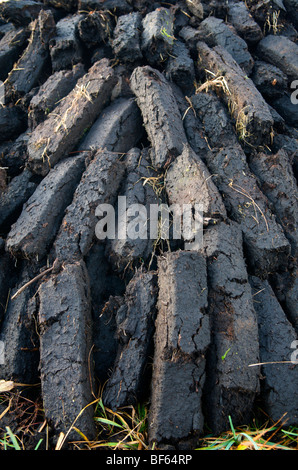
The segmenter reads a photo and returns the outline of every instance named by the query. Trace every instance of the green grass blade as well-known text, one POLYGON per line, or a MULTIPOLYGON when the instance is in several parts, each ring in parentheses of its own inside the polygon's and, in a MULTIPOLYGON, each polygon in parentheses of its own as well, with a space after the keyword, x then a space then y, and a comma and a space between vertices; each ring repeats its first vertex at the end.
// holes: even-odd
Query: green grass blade
POLYGON ((222 442, 216 441, 208 446, 204 447, 201 447, 195 450, 219 450, 224 449, 228 446, 230 447, 235 442, 234 439, 235 438, 229 438, 231 439, 220 441, 222 442))
POLYGON ((236 440, 232 439, 231 440, 226 442, 224 446, 225 451, 226 450, 230 450, 230 448, 231 448, 234 443, 235 445, 235 441, 236 440))
POLYGON ((6 430, 12 442, 13 446, 15 450, 22 450, 18 442, 16 437, 8 426, 6 426, 6 430))
POLYGON ((6 436, 4 436, 4 439, 0 439, 0 444, 4 446, 4 450, 7 450, 7 443, 6 436))
POLYGON ((43 440, 44 439, 40 439, 34 449, 34 450, 38 450, 38 449, 40 446, 43 440))
POLYGON ((100 400, 99 399, 98 404, 104 413, 105 413, 105 408, 103 404, 101 397, 100 400))
POLYGON ((108 425, 117 427, 121 429, 123 429, 123 426, 113 421, 106 418, 104 418, 96 417, 95 419, 96 421, 101 423, 104 424, 108 424, 108 425))
POLYGON ((258 446, 254 440, 247 434, 243 432, 240 434, 250 441, 253 445, 255 450, 260 450, 258 446))
POLYGON ((230 414, 229 417, 228 417, 232 433, 233 433, 233 438, 234 436, 235 441, 237 441, 237 437, 236 434, 232 421, 230 414))
POLYGON ((281 431, 282 433, 290 437, 292 437, 293 436, 296 440, 298 437, 298 433, 288 431, 282 430, 281 431))

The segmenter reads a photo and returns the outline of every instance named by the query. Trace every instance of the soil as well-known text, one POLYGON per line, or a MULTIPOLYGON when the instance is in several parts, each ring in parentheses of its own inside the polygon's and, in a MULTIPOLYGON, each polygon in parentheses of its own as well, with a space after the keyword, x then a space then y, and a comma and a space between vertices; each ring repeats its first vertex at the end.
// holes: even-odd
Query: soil
MULTIPOLYGON (((78 416, 75 427, 90 440, 101 439, 93 419, 94 407, 90 404, 101 392, 103 404, 113 410, 145 403, 148 408, 148 441, 158 449, 193 449, 206 428, 217 435, 233 426, 249 425, 260 414, 275 422, 282 418, 285 426, 298 426, 298 400, 297 337, 298 333, 297 210, 298 128, 297 124, 298 42, 297 1, 228 0, 151 2, 143 0, 2 1, 0 8, 0 76, 4 98, 0 113, 0 340, 5 354, 0 363, 0 379, 28 385, 40 384, 40 399, 50 431, 49 444, 54 449, 60 433, 68 433, 65 448, 72 449, 71 441, 79 439, 75 429, 68 430, 78 416), (193 245, 193 233, 183 233, 181 238, 173 236, 177 220, 174 210, 178 205, 191 206, 191 223, 201 220, 201 243, 193 245), (126 210, 141 204, 147 214, 134 225, 134 237, 123 237, 120 223, 125 215, 118 203, 126 197, 126 210), (115 219, 115 239, 99 238, 100 208, 112 208, 115 219), (151 206, 168 208, 169 232, 165 232, 165 220, 159 218, 158 230, 150 233, 151 206), (201 217, 194 210, 199 204, 201 217)), ((0 429, 13 420, 12 412, 0 419, 0 429)), ((30 388, 23 392, 30 398, 30 388)))

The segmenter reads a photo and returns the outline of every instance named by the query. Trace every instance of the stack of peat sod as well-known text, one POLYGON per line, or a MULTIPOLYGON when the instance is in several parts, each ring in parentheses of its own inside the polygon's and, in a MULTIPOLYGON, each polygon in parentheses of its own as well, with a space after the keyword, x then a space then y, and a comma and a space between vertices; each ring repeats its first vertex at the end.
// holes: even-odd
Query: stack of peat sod
MULTIPOLYGON (((282 418, 287 426, 298 425, 298 275, 297 271, 298 69, 298 0, 269 1, 253 0, 183 0, 160 2, 141 0, 0 0, 0 329, 0 380, 35 386, 23 389, 28 398, 39 390, 53 449, 61 432, 68 435, 64 447, 72 449, 71 441, 81 439, 75 427, 91 441, 102 439, 94 422, 94 404, 100 392, 104 405, 113 410, 146 402, 148 409, 148 442, 157 449, 194 449, 207 428, 217 435, 233 426, 247 425, 260 412, 274 422, 282 418), (175 224, 187 223, 172 208, 192 207, 191 222, 201 226, 201 238, 194 243, 193 232, 174 237, 175 224), (99 231, 99 224, 112 207, 115 225, 106 217, 106 238, 99 231), (158 207, 157 231, 151 228, 150 208, 158 207), (135 222, 130 228, 123 237, 123 220, 135 222), (138 219, 135 203, 147 210, 138 219), (162 217, 162 208, 168 208, 168 219, 162 217), (108 237, 110 221, 115 235, 108 237), (169 222, 167 233, 162 223, 169 222)), ((0 407, 0 428, 4 428, 7 415, 0 407)))

